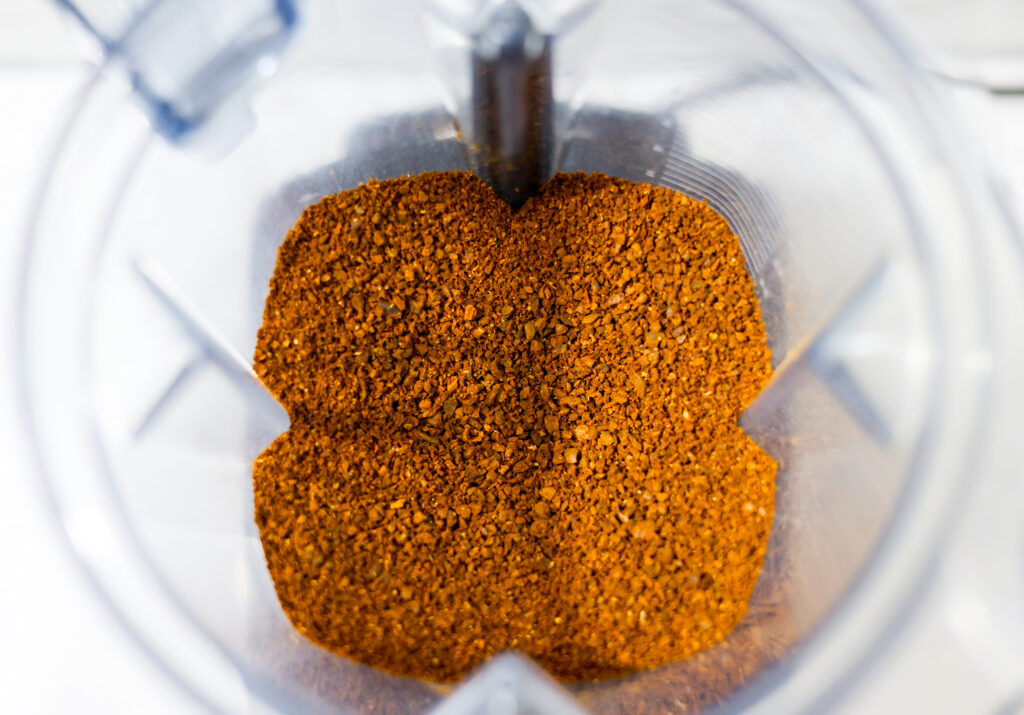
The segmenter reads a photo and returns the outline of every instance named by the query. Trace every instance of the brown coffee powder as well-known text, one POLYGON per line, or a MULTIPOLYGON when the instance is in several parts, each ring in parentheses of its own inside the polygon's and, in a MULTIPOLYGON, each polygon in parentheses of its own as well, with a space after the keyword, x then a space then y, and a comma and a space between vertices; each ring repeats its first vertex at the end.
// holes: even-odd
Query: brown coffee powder
POLYGON ((293 425, 258 458, 254 472, 256 517, 270 572, 284 610, 299 632, 332 651, 394 673, 443 682, 456 680, 496 651, 520 649, 564 681, 604 678, 681 659, 720 641, 742 618, 764 555, 772 516, 775 464, 737 426, 738 415, 766 383, 771 371, 760 312, 738 243, 724 220, 706 205, 674 192, 600 175, 559 175, 515 214, 471 173, 448 172, 380 182, 330 196, 306 210, 280 249, 255 353, 255 370, 289 411, 293 425))

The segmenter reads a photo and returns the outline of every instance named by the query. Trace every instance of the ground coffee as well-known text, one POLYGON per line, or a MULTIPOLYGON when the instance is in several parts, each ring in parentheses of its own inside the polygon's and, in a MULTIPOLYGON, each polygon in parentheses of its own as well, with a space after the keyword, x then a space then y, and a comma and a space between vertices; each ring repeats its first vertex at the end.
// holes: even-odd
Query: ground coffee
POLYGON ((502 649, 522 650, 565 681, 606 678, 680 659, 720 641, 742 618, 765 552, 772 515, 776 464, 737 427, 738 416, 770 378, 769 354, 757 300, 736 236, 711 208, 676 192, 600 175, 557 175, 515 215, 473 174, 448 171, 370 184, 326 198, 306 210, 280 249, 255 353, 255 371, 289 411, 292 426, 257 459, 254 472, 256 518, 271 575, 284 610, 300 633, 336 653, 398 674, 450 682, 502 649))

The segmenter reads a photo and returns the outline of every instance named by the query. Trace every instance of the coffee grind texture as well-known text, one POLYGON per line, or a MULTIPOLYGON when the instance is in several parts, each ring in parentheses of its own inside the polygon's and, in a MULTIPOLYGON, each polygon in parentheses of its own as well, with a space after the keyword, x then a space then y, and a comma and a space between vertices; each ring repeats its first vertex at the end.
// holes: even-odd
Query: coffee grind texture
POLYGON ((454 682, 498 651, 519 649, 565 682, 609 678, 687 657, 722 640, 741 620, 764 557, 773 511, 775 464, 737 425, 738 417, 771 377, 770 356, 757 299, 736 236, 710 207, 677 192, 600 175, 558 174, 516 214, 472 173, 446 172, 378 182, 333 195, 306 209, 280 248, 255 352, 255 371, 291 415, 291 427, 261 454, 254 467, 255 514, 267 562, 282 608, 299 632, 332 652, 393 673, 439 682, 454 682))

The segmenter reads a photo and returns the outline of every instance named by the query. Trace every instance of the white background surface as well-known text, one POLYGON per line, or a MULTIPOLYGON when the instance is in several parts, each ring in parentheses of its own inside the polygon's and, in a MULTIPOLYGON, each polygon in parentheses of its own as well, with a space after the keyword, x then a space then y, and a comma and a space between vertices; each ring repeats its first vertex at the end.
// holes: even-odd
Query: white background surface
POLYGON ((179 713, 196 711, 196 706, 174 688, 127 637, 104 604, 86 587, 82 571, 59 536, 35 478, 15 411, 11 361, 14 301, 24 231, 31 199, 40 179, 40 172, 71 102, 86 76, 91 50, 74 23, 47 0, 0 0, 0 436, 0 696, 0 713, 179 713))
MULTIPOLYGON (((177 690, 122 631, 106 607, 86 585, 83 573, 63 543, 35 478, 17 418, 11 372, 12 320, 24 229, 40 173, 69 106, 86 75, 92 49, 73 22, 46 0, 0 0, 0 279, 0 527, 0 713, 176 713, 196 711, 198 706, 177 690)), ((908 712, 951 713, 990 712, 1000 702, 985 695, 992 692, 990 673, 959 646, 937 605, 926 605, 913 616, 908 636, 873 670, 843 712, 901 713, 908 712)), ((901 0, 896 8, 916 38, 938 50, 935 67, 961 79, 982 79, 1003 89, 1024 85, 1024 2, 1012 0, 901 0)), ((993 101, 991 111, 975 114, 1024 206, 1024 95, 1003 94, 993 101)))

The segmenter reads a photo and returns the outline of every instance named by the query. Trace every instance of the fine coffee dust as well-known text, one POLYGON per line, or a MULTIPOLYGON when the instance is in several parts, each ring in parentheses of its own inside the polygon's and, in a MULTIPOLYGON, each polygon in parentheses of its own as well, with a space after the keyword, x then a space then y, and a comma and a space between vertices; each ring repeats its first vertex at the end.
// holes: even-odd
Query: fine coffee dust
POLYGON ((775 463, 736 426, 739 416, 772 374, 763 321, 737 239, 711 207, 676 192, 600 175, 557 175, 516 214, 470 173, 447 172, 374 183, 325 198, 307 209, 280 248, 255 352, 255 371, 288 410, 292 426, 255 461, 254 476, 256 518, 269 569, 283 609, 299 632, 331 651, 393 673, 439 682, 454 682, 494 653, 521 650, 565 682, 607 678, 679 660, 721 641, 743 617, 765 553, 773 509, 775 463))

